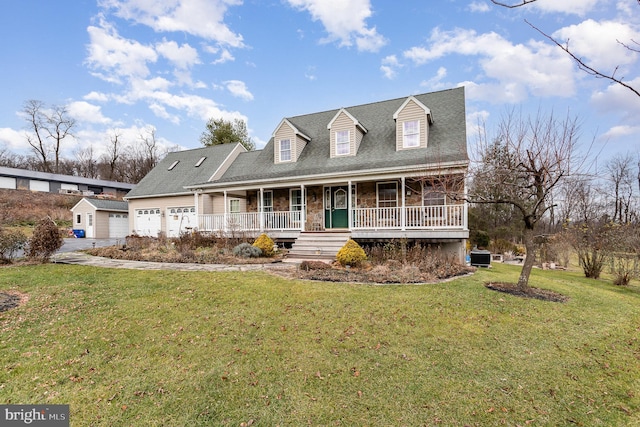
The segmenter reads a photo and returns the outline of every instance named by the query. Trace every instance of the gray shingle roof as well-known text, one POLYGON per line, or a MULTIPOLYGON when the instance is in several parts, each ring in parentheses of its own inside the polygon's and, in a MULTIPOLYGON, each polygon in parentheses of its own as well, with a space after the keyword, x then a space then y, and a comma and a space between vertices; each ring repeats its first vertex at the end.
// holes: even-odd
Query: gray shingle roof
POLYGON ((458 88, 443 91, 423 94, 413 96, 431 110, 434 122, 430 127, 427 148, 396 151, 396 123, 393 116, 405 101, 406 97, 345 108, 367 131, 355 156, 330 157, 330 132, 326 127, 341 109, 339 109, 287 118, 298 130, 311 138, 296 162, 274 164, 274 138, 270 140, 263 150, 240 153, 219 180, 211 183, 210 178, 237 145, 228 144, 170 153, 132 190, 127 194, 126 198, 148 197, 168 195, 191 194, 185 187, 211 186, 232 186, 237 183, 269 182, 279 180, 290 180, 317 175, 336 175, 351 174, 355 176, 364 171, 383 172, 392 169, 420 169, 449 163, 466 164, 468 160, 466 137, 466 126, 464 88, 458 88), (196 162, 205 155, 208 159, 199 167, 195 167, 196 162), (167 170, 175 161, 179 161, 173 170, 167 170))
MULTIPOLYGON (((464 87, 413 96, 430 109, 435 123, 429 127, 428 148, 396 151, 396 124, 392 116, 405 101, 407 97, 344 108, 368 130, 361 143, 357 155, 334 158, 330 158, 330 133, 327 129, 327 125, 334 117, 340 109, 287 118, 297 128, 311 138, 296 162, 278 164, 274 163, 274 141, 272 137, 263 150, 241 154, 216 184, 232 184, 238 182, 275 180, 288 178, 305 177, 318 174, 340 174, 353 172, 356 176, 358 171, 384 170, 391 168, 411 168, 455 162, 463 163, 468 161, 466 138, 466 129, 464 87)), ((191 184, 204 184, 203 180, 191 184)))
POLYGON ((137 186, 126 195, 127 199, 132 198, 167 195, 192 194, 183 187, 195 183, 207 182, 237 146, 237 144, 223 144, 208 147, 169 153, 162 161, 139 182, 137 186), (207 157, 199 167, 194 166, 203 157, 207 157), (178 160, 174 168, 168 170, 171 165, 178 160))
POLYGON ((96 210, 111 211, 117 211, 128 212, 128 202, 124 201, 104 199, 86 198, 84 199, 96 208, 96 210))

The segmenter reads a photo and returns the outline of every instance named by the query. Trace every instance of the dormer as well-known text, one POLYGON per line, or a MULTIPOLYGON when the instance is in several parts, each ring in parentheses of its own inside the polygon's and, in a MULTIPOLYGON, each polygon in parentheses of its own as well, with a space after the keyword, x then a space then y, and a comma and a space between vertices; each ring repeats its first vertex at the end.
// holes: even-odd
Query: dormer
POLYGON ((357 152, 363 137, 367 133, 367 129, 354 117, 346 110, 342 107, 329 123, 327 127, 330 133, 330 157, 355 156, 357 152))
POLYGON ((428 143, 429 127, 434 123, 430 109, 413 96, 409 96, 394 114, 393 118, 396 122, 396 151, 420 148, 426 148, 428 143))
POLYGON ((296 162, 307 143, 312 139, 300 131, 287 119, 283 119, 274 132, 272 136, 274 140, 274 162, 275 164, 296 162))

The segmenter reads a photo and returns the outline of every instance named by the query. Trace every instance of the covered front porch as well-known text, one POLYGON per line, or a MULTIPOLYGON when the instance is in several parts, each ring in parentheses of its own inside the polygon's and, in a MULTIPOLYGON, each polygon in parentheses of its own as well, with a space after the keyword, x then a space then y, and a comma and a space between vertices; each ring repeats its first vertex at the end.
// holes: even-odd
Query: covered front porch
POLYGON ((467 204, 455 202, 449 198, 441 187, 403 178, 371 181, 353 181, 316 185, 302 185, 295 187, 277 187, 269 188, 225 190, 205 195, 196 193, 196 202, 201 205, 198 209, 198 230, 206 232, 228 233, 239 232, 257 234, 265 232, 277 237, 282 234, 294 237, 298 232, 339 230, 368 234, 379 232, 389 236, 395 232, 409 232, 418 238, 423 230, 431 237, 445 236, 453 232, 459 238, 468 233, 467 220, 467 204))

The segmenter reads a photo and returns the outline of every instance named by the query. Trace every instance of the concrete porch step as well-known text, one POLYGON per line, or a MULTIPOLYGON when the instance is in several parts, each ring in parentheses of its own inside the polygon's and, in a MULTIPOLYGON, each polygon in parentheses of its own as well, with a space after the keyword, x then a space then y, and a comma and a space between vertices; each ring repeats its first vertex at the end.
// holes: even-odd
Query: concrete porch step
POLYGON ((326 262, 330 262, 334 261, 337 253, 348 240, 350 237, 350 232, 302 232, 293 244, 291 249, 287 255, 286 261, 293 262, 307 260, 321 260, 326 262))

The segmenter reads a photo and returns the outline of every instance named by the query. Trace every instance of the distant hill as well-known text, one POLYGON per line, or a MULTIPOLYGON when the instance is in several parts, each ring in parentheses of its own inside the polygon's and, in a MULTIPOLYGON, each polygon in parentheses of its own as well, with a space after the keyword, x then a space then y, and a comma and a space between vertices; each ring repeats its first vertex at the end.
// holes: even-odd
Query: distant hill
POLYGON ((72 214, 70 210, 78 201, 82 199, 82 196, 28 191, 30 190, 14 190, 0 189, 0 226, 11 226, 35 224, 41 219, 50 216, 54 221, 59 222, 65 221, 70 225, 72 221, 72 214))

